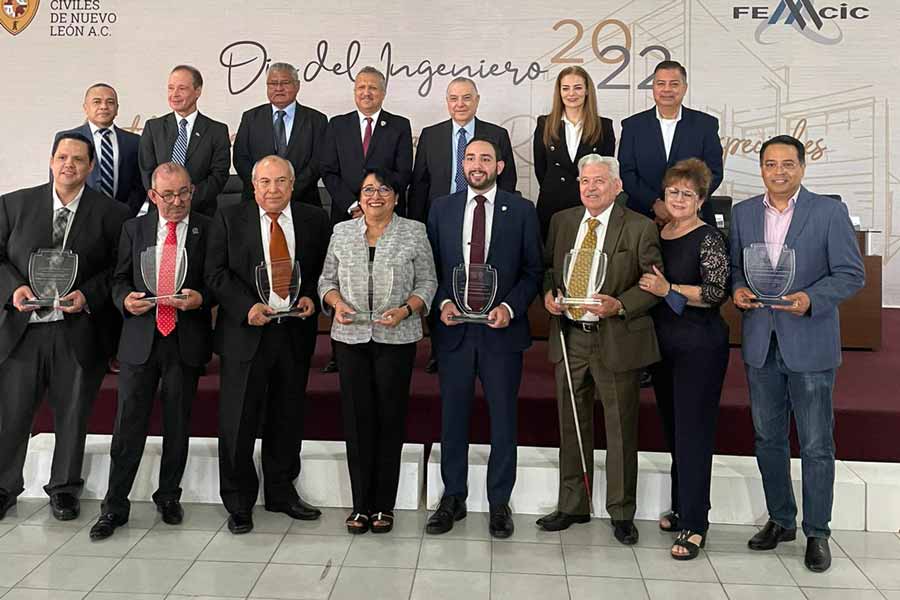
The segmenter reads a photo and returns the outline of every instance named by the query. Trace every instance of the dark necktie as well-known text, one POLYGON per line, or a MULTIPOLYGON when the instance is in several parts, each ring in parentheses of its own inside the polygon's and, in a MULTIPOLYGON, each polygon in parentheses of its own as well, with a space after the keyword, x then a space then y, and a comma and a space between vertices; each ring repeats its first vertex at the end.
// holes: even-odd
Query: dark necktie
POLYGON ((179 125, 179 130, 177 139, 173 147, 172 156, 172 162, 184 166, 186 159, 186 154, 188 145, 187 132, 187 119, 181 118, 179 125))
POLYGON ((484 292, 484 287, 478 279, 478 275, 471 270, 471 266, 483 265, 485 261, 485 223, 486 219, 485 208, 486 197, 477 194, 474 198, 476 205, 474 210, 469 255, 469 283, 467 295, 467 304, 471 310, 477 312, 483 309, 487 301, 484 292))
POLYGON ((285 110, 279 110, 275 112, 276 118, 274 125, 274 133, 276 154, 281 157, 287 156, 287 143, 285 122, 284 121, 286 114, 285 110))
POLYGON ((98 130, 102 138, 101 142, 100 171, 100 187, 102 192, 110 198, 114 198, 114 181, 115 177, 113 151, 112 143, 110 138, 111 130, 106 128, 98 130))
POLYGON ((466 144, 466 129, 459 129, 456 153, 456 169, 455 182, 456 186, 454 192, 461 192, 467 188, 467 184, 463 168, 463 164, 466 144))
POLYGON ((373 120, 370 116, 365 118, 366 123, 366 127, 363 138, 362 144, 364 157, 367 155, 368 151, 371 141, 373 133, 372 128, 372 122, 373 120))

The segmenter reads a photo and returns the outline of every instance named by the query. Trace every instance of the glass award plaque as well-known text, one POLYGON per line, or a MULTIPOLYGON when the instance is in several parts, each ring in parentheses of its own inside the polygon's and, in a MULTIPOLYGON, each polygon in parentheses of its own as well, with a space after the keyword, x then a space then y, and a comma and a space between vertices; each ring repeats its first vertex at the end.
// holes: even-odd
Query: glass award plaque
POLYGON ((769 306, 789 306, 792 302, 782 298, 792 286, 795 277, 796 259, 794 250, 786 246, 763 243, 754 243, 743 249, 743 268, 746 281, 757 298, 756 302, 769 306))
POLYGON ((599 249, 592 250, 574 249, 567 253, 564 258, 563 271, 563 281, 561 293, 557 299, 558 303, 565 306, 597 306, 602 304, 601 300, 592 297, 599 293, 604 283, 608 264, 607 255, 599 249))
POLYGON ((450 319, 454 321, 486 324, 492 322, 488 317, 488 313, 493 305, 497 293, 498 279, 496 269, 488 264, 471 264, 467 267, 464 263, 454 267, 452 278, 452 288, 455 304, 462 314, 451 316, 450 319))
POLYGON ((59 300, 70 292, 77 274, 78 264, 78 256, 70 250, 52 249, 38 249, 31 254, 28 267, 29 283, 32 291, 36 295, 35 299, 22 301, 25 306, 51 307, 72 306, 73 300, 59 300))
POLYGON ((380 264, 370 264, 366 285, 362 287, 361 282, 349 286, 347 302, 355 312, 349 316, 354 324, 370 323, 381 319, 384 312, 390 308, 394 282, 394 272, 391 266, 380 264))
POLYGON ((142 278, 147 288, 151 292, 151 296, 140 299, 155 303, 159 300, 179 300, 187 298, 187 294, 176 293, 182 289, 187 273, 187 253, 184 247, 176 258, 176 270, 172 293, 159 295, 157 261, 157 246, 150 246, 143 251, 140 257, 142 278))
POLYGON ((278 260, 270 262, 263 262, 256 267, 256 285, 259 297, 262 303, 275 310, 274 314, 269 315, 270 318, 277 318, 286 316, 302 311, 295 304, 298 298, 301 279, 299 261, 278 260))

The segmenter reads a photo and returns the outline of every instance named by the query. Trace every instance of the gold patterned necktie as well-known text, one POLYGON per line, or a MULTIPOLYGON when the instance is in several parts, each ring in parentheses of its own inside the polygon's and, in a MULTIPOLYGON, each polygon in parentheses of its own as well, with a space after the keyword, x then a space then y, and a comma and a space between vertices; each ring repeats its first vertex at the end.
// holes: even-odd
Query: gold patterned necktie
MULTIPOLYGON (((587 297, 594 254, 597 247, 597 237, 596 230, 600 223, 597 219, 592 218, 587 221, 588 231, 584 237, 571 272, 568 283, 568 296, 578 298, 587 297)), ((572 307, 568 310, 573 319, 580 320, 586 312, 582 307, 572 307)))

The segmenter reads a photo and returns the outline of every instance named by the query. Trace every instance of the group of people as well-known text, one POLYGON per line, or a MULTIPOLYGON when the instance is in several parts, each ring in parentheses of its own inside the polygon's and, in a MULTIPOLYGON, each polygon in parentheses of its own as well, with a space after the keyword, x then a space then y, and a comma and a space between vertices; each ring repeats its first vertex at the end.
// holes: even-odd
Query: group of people
POLYGON ((728 239, 714 226, 708 200, 723 178, 717 119, 682 106, 688 76, 682 64, 664 60, 653 72, 654 107, 623 121, 617 159, 612 122, 598 113, 594 82, 582 67, 566 67, 557 76, 550 114, 539 117, 534 136, 534 170, 541 188, 536 205, 516 192, 515 159, 507 130, 476 118, 480 98, 474 81, 457 77, 447 87, 448 120, 422 130, 414 159, 409 119, 384 111, 385 77, 367 66, 354 79, 355 111, 331 118, 298 103, 299 74, 289 63, 270 64, 266 81, 268 102, 244 113, 233 146, 233 164, 244 185, 244 202, 216 207, 232 163, 228 128, 197 111, 203 76, 192 66, 178 65, 168 75, 169 114, 148 121, 140 137, 114 126, 119 103, 111 85, 93 84, 84 97, 85 125, 56 134, 50 157, 51 182, 0 197, 0 371, 0 519, 23 491, 23 467, 35 410, 45 393, 53 413, 56 442, 47 493, 56 519, 77 518, 87 421, 109 357, 116 351, 121 365, 108 490, 90 538, 106 539, 129 520, 129 496, 143 452, 157 389, 163 411, 163 456, 155 502, 166 524, 182 522, 181 484, 188 453, 191 408, 200 376, 214 351, 220 356, 219 447, 220 492, 232 534, 250 532, 260 484, 253 458, 255 440, 261 436, 264 508, 307 521, 321 514, 297 494, 305 392, 320 311, 331 315, 353 503, 345 524, 351 534, 392 530, 415 349, 427 317, 442 395, 441 472, 444 496, 425 526, 428 534, 444 534, 466 515, 469 425, 477 377, 490 412, 491 451, 487 473, 490 535, 505 539, 515 532, 509 503, 516 477, 517 407, 524 352, 531 344, 528 309, 540 293, 551 320, 548 357, 555 365, 560 437, 558 506, 536 524, 552 532, 590 521, 596 398, 605 414, 607 502, 615 537, 625 545, 639 541, 635 525, 640 373, 649 368, 672 461, 672 507, 658 520, 660 529, 674 532, 672 558, 691 560, 706 543, 716 419, 729 354, 728 331, 718 309, 730 296, 743 314, 743 352, 769 521, 748 545, 762 551, 795 537, 797 509, 790 482, 788 434, 791 412, 797 423, 803 467, 803 530, 808 539, 806 565, 817 572, 830 566, 828 539, 834 470, 831 395, 841 350, 836 306, 864 285, 863 265, 845 205, 802 187, 806 147, 791 136, 772 137, 759 149, 764 194, 736 204, 728 239), (795 280, 779 306, 762 305, 744 277, 743 249, 757 242, 796 250, 795 280), (28 262, 39 248, 74 253, 78 259, 74 283, 51 307, 35 307, 28 262), (320 178, 331 197, 331 217, 321 208, 320 178), (583 304, 563 303, 564 295, 591 297, 583 304))

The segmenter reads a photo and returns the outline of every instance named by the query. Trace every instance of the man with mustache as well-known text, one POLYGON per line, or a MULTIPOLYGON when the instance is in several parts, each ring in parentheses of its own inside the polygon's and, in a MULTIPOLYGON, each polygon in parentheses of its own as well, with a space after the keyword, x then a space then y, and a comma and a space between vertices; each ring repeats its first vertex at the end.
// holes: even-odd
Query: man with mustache
POLYGON ((482 385, 490 412, 491 448, 487 477, 487 490, 490 507, 489 533, 501 539, 511 536, 514 529, 509 503, 516 476, 517 444, 517 404, 524 351, 532 344, 527 309, 539 291, 542 276, 540 232, 535 206, 525 198, 498 189, 497 178, 506 167, 493 141, 475 138, 465 148, 463 165, 467 188, 435 200, 428 217, 428 227, 439 283, 432 311, 441 314, 432 335, 441 367, 439 371, 442 411, 441 468, 444 492, 438 508, 428 521, 426 531, 431 534, 443 534, 466 515, 468 440, 476 374, 482 385), (467 292, 464 302, 473 310, 487 313, 487 324, 455 322, 463 307, 457 305, 454 290, 454 271, 458 266, 470 272, 477 266, 491 266, 496 274, 496 294, 493 300, 467 292))

